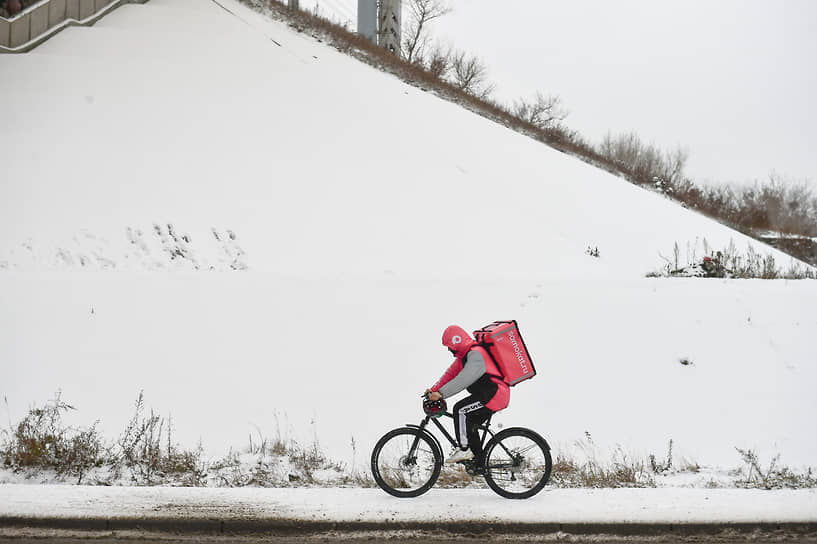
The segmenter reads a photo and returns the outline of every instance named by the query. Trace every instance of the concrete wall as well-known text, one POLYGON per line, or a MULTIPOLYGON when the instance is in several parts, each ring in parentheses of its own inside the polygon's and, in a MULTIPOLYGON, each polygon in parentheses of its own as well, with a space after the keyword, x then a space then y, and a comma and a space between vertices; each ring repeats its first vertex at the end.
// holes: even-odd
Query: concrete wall
POLYGON ((10 42, 10 22, 0 17, 0 45, 3 45, 7 47, 10 42))
POLYGON ((79 5, 79 0, 66 0, 66 18, 75 19, 79 20, 79 12, 80 14, 79 5))
POLYGON ((10 47, 15 47, 24 43, 30 39, 30 19, 27 15, 18 18, 11 21, 10 42, 10 47))
POLYGON ((95 0, 80 0, 79 17, 80 20, 84 19, 91 16, 95 11, 95 0))
POLYGON ((11 19, 0 18, 0 46, 8 48, 16 48, 42 35, 52 28, 62 23, 67 19, 82 20, 92 16, 116 0, 45 0, 35 6, 16 16, 11 19))
POLYGON ((30 37, 36 37, 44 33, 49 27, 49 13, 50 7, 48 3, 37 6, 31 10, 29 17, 30 19, 30 37))
POLYGON ((66 0, 52 0, 49 4, 49 28, 52 27, 66 19, 66 0))

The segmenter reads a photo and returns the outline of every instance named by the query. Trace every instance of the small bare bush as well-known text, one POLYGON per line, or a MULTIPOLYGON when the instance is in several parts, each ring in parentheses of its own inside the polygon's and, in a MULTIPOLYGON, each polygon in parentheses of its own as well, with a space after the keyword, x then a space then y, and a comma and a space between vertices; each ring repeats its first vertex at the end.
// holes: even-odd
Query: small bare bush
POLYGON ((736 483, 739 487, 767 489, 792 488, 810 488, 817 487, 817 479, 809 467, 805 473, 796 473, 787 467, 778 465, 780 458, 779 454, 772 458, 767 468, 763 468, 756 453, 752 450, 745 450, 736 448, 746 466, 745 473, 741 470, 737 476, 741 476, 736 483))
POLYGON ((45 406, 32 408, 20 422, 8 432, 3 433, 6 438, 0 444, 0 454, 6 467, 16 470, 37 469, 52 469, 60 476, 75 476, 80 484, 88 471, 103 464, 107 450, 100 435, 96 429, 97 423, 85 429, 66 426, 62 419, 63 414, 76 408, 61 400, 61 393, 57 392, 54 399, 48 402, 45 406))
POLYGON ((548 95, 538 92, 535 98, 530 101, 522 100, 522 99, 515 101, 511 110, 512 114, 518 118, 540 129, 547 129, 556 125, 565 119, 569 112, 563 107, 560 97, 553 95, 548 95))
POLYGON ((450 51, 437 44, 423 60, 425 66, 430 75, 437 78, 442 79, 446 78, 450 72, 451 68, 450 51))
POLYGON ((482 60, 477 57, 461 51, 455 51, 450 58, 450 75, 454 86, 465 93, 475 96, 481 99, 487 99, 493 92, 493 85, 488 82, 488 71, 487 67, 482 60))

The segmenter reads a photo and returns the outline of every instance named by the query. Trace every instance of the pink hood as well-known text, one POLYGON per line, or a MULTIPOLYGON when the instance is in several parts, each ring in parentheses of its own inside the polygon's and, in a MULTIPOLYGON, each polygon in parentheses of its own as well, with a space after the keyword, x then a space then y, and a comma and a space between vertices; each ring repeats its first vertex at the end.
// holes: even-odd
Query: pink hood
POLYGON ((472 337, 463 329, 456 325, 451 325, 445 329, 442 338, 442 344, 446 347, 455 350, 455 354, 457 358, 463 358, 472 346, 476 343, 472 337))

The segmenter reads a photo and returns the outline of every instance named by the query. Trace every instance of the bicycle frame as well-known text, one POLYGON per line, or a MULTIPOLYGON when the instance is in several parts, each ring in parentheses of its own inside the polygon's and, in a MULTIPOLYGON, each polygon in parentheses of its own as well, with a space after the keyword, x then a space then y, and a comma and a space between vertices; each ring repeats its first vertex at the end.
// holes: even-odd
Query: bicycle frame
MULTIPOLYGON (((429 421, 433 422, 436 427, 448 441, 452 447, 459 447, 458 443, 454 436, 439 422, 439 418, 434 418, 428 414, 419 425, 406 424, 407 426, 417 428, 421 431, 415 438, 409 450, 409 457, 413 457, 419 444, 420 436, 423 432, 429 434, 440 447, 440 441, 431 433, 427 429, 429 421)), ((490 428, 491 414, 486 421, 478 426, 477 429, 479 435, 481 448, 485 445, 487 436, 493 437, 495 434, 490 428)), ((441 415, 453 419, 454 415, 449 412, 445 412, 441 415)), ((504 444, 500 444, 504 450, 505 448, 504 444)), ((482 464, 483 460, 478 460, 482 464)))

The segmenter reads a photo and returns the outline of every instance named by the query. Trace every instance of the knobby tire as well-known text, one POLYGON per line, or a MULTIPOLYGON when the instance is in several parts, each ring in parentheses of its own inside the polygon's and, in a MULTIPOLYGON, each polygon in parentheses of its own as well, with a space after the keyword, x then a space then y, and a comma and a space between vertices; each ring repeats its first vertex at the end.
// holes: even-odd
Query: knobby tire
POLYGON ((418 428, 404 427, 390 431, 379 440, 372 451, 371 468, 374 479, 383 490, 396 497, 405 498, 416 497, 428 491, 438 479, 442 466, 442 453, 434 441, 418 428), (418 439, 416 452, 410 451, 415 439, 418 439))
POLYGON ((485 467, 485 479, 491 489, 503 497, 511 499, 525 499, 536 495, 548 482, 552 469, 552 460, 548 444, 539 434, 529 429, 521 428, 510 428, 497 433, 487 444, 484 451, 485 467))

